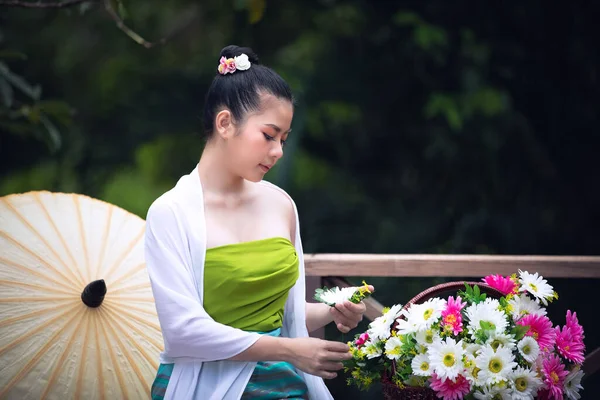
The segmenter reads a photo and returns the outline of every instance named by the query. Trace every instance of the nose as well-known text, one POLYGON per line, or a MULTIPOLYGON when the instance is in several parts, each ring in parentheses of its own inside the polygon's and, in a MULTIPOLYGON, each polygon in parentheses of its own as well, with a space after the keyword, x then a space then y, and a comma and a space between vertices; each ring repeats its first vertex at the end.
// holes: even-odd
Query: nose
POLYGON ((281 142, 277 141, 275 141, 270 151, 270 156, 272 157, 276 160, 280 159, 283 155, 283 147, 281 142))

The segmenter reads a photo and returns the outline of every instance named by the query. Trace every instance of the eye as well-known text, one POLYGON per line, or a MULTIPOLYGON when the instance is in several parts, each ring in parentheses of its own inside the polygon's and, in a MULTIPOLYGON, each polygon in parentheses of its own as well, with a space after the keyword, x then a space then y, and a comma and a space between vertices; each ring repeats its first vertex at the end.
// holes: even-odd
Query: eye
POLYGON ((281 140, 281 144, 283 148, 286 144, 287 140, 281 140))
POLYGON ((273 139, 275 138, 263 132, 263 134, 266 140, 271 141, 275 140, 273 139))

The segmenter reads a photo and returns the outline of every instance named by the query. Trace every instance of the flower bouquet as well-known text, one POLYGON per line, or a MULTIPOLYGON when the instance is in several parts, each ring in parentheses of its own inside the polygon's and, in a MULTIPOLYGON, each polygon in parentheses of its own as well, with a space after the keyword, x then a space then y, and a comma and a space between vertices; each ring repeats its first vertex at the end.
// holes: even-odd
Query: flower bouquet
POLYGON ((565 326, 553 326, 544 308, 558 297, 552 287, 538 274, 519 271, 519 275, 508 276, 492 275, 484 278, 482 282, 458 282, 439 285, 420 294, 405 306, 395 305, 385 310, 383 315, 371 322, 366 332, 356 335, 355 340, 349 343, 353 358, 345 363, 345 371, 349 373, 348 384, 366 390, 374 381, 381 381, 385 399, 432 399, 441 398, 445 400, 474 399, 579 399, 583 372, 581 368, 584 358, 584 333, 575 313, 567 310, 565 326), (438 296, 449 291, 457 295, 444 298, 438 296))
POLYGON ((314 297, 318 302, 324 303, 332 307, 339 303, 343 303, 346 300, 356 304, 367 298, 372 294, 367 283, 363 281, 363 286, 359 287, 347 287, 340 289, 339 287, 316 289, 314 297))

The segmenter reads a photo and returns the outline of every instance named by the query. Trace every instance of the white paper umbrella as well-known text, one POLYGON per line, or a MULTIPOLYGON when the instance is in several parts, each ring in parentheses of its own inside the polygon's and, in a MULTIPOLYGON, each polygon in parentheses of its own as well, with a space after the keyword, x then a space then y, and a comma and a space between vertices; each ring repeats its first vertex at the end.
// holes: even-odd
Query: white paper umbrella
POLYGON ((149 398, 150 388, 158 367, 158 356, 163 344, 143 254, 144 220, 113 205, 81 195, 44 192, 30 192, 0 198, 0 399, 136 399, 149 398))

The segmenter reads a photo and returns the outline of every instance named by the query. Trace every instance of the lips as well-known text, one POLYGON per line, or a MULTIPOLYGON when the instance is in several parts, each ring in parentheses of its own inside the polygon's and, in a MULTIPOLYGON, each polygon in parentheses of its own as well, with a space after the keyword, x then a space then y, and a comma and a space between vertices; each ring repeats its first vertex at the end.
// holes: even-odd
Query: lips
POLYGON ((269 171, 270 170, 272 166, 268 166, 263 164, 259 164, 260 167, 265 173, 269 171))

